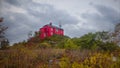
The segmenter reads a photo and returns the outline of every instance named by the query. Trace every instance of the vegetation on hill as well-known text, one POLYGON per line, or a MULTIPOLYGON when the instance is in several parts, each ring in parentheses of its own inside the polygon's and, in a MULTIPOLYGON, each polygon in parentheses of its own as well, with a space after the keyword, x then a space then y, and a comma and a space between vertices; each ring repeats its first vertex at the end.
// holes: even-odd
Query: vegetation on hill
POLYGON ((107 41, 106 40, 110 37, 106 35, 108 34, 104 34, 108 32, 105 32, 104 31, 102 32, 91 33, 85 34, 85 35, 78 38, 71 38, 67 36, 65 36, 53 35, 52 37, 48 37, 43 40, 42 40, 38 37, 40 36, 35 34, 34 37, 30 38, 26 43, 26 44, 28 47, 32 47, 32 48, 36 46, 39 48, 55 48, 70 49, 78 49, 85 50, 83 49, 92 50, 107 51, 113 51, 119 48, 119 47, 116 43, 107 41))
POLYGON ((35 32, 35 34, 34 36, 29 38, 27 41, 22 41, 24 42, 17 43, 5 50, 0 50, 0 67, 3 68, 120 68, 120 48, 115 42, 109 41, 110 37, 108 33, 109 32, 102 31, 104 32, 89 33, 84 35, 80 37, 75 38, 71 38, 67 36, 65 36, 53 35, 52 37, 48 37, 44 39, 40 39, 39 36, 39 32, 35 32))

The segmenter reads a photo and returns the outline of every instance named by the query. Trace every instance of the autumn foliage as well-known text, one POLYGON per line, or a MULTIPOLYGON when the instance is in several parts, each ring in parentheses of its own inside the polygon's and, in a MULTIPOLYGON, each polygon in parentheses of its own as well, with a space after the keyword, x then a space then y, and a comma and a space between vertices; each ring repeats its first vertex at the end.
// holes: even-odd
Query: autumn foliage
POLYGON ((51 37, 47 38, 46 38, 43 40, 39 39, 39 38, 38 34, 31 38, 26 41, 25 41, 18 43, 14 44, 14 45, 9 47, 9 48, 4 50, 0 50, 0 67, 3 68, 120 68, 120 47, 116 44, 112 42, 104 42, 100 40, 95 38, 98 35, 95 33, 89 33, 81 37, 77 38, 71 38, 67 36, 61 36, 55 35, 51 37))

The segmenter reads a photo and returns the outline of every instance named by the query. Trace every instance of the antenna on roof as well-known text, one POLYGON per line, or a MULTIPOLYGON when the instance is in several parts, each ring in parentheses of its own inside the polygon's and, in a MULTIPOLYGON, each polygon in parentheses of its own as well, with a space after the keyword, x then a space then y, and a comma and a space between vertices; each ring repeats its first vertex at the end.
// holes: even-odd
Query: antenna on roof
POLYGON ((61 22, 60 20, 59 22, 59 27, 61 28, 62 27, 61 22))
POLYGON ((49 25, 53 26, 52 25, 52 19, 53 18, 49 17, 49 25))

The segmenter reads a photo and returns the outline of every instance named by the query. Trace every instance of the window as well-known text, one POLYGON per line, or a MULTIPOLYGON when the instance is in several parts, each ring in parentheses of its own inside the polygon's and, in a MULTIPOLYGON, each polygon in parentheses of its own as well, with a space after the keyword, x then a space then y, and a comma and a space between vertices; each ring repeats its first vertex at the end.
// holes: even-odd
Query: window
POLYGON ((46 33, 44 33, 44 37, 46 37, 46 33))
POLYGON ((58 29, 56 29, 56 32, 58 32, 58 29))
POLYGON ((51 32, 51 35, 53 35, 53 32, 51 32))
POLYGON ((53 28, 51 28, 51 31, 53 31, 53 28))

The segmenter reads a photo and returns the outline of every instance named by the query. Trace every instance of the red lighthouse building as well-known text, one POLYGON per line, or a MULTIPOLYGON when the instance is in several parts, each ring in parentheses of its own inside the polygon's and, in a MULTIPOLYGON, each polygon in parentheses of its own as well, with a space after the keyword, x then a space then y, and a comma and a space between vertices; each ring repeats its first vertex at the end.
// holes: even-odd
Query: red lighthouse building
POLYGON ((43 39, 47 37, 51 37, 51 36, 56 34, 57 35, 62 35, 63 36, 64 35, 64 31, 61 27, 61 24, 60 27, 53 26, 51 22, 50 24, 48 24, 44 26, 41 28, 40 29, 40 38, 43 39))

